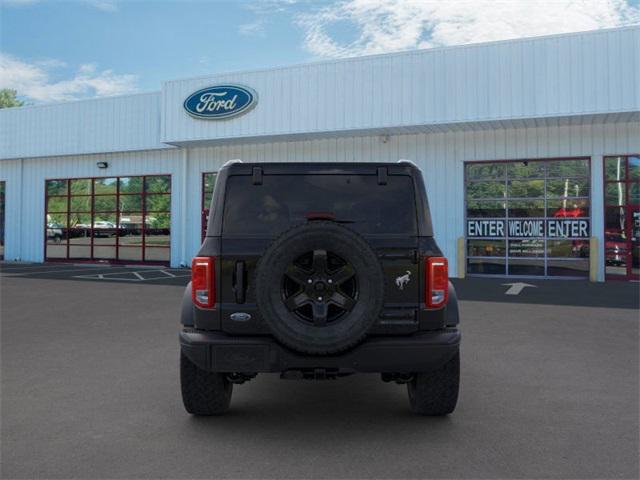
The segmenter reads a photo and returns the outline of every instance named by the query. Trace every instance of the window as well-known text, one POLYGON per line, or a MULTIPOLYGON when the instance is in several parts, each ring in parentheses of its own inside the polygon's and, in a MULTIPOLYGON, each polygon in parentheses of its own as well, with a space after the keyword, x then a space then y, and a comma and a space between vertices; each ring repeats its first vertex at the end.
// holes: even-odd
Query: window
POLYGON ((46 237, 45 256, 47 260, 83 260, 168 263, 170 259, 171 177, 167 175, 66 179, 46 180, 46 237))
POLYGON ((311 216, 328 216, 339 222, 348 223, 351 228, 363 234, 390 234, 417 235, 417 219, 413 181, 410 176, 390 175, 385 185, 379 185, 376 175, 265 175, 261 185, 253 185, 249 176, 232 176, 227 180, 223 230, 226 235, 258 235, 275 236, 294 224, 305 222, 311 216))
POLYGON ((640 155, 630 155, 628 156, 613 156, 604 158, 604 191, 605 213, 604 225, 605 229, 605 272, 608 279, 640 279, 640 155))
POLYGON ((202 198, 201 221, 201 239, 203 240, 206 234, 210 208, 217 176, 217 172, 210 172, 208 173, 203 173, 202 178, 202 198))
POLYGON ((0 180, 0 260, 4 259, 5 230, 5 182, 0 180))
POLYGON ((574 159, 533 160, 498 162, 470 162, 465 165, 467 267, 468 274, 495 275, 585 277, 589 274, 590 196, 590 171, 589 158, 574 159))

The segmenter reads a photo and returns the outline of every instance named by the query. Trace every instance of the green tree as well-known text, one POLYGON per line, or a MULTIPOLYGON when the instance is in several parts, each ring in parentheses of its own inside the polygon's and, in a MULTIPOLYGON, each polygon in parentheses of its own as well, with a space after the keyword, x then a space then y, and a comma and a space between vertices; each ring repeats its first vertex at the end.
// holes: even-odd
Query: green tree
POLYGON ((23 101, 17 99, 17 90, 6 89, 0 89, 0 108, 19 107, 24 105, 23 101))

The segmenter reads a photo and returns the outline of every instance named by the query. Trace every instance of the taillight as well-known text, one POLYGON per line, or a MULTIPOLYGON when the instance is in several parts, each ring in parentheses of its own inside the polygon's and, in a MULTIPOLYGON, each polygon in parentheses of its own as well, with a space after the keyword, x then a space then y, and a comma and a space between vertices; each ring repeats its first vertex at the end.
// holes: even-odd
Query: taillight
POLYGON ((215 257, 195 257, 192 261, 192 300, 195 305, 202 308, 214 308, 216 299, 215 296, 215 257))
POLYGON ((429 257, 425 259, 425 302, 428 308, 436 308, 444 306, 448 299, 448 266, 447 259, 443 257, 429 257))

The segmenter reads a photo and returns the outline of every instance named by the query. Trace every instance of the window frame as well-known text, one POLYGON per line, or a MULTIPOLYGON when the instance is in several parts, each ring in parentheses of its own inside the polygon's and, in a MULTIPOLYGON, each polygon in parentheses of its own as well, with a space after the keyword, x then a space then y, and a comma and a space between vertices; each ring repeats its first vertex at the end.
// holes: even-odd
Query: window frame
MULTIPOLYGON (((627 265, 625 275, 619 275, 607 273, 607 268, 606 261, 607 257, 606 246, 606 236, 607 212, 611 209, 624 209, 625 215, 631 212, 635 209, 640 209, 640 204, 636 205, 629 202, 630 184, 636 184, 640 185, 640 176, 635 179, 631 179, 629 175, 630 157, 640 157, 640 153, 629 153, 625 154, 611 154, 603 155, 602 167, 603 179, 602 205, 603 209, 603 245, 605 249, 603 259, 605 280, 610 281, 627 281, 640 279, 640 274, 632 274, 632 265, 627 265), (625 172, 624 180, 609 180, 607 177, 606 160, 620 157, 624 158, 625 172), (611 205, 607 203, 607 185, 617 183, 623 183, 625 190, 624 197, 624 205, 611 205)), ((632 242, 630 234, 626 241, 628 253, 628 260, 632 261, 632 242)), ((630 231, 633 227, 630 221, 625 229, 630 231)))
POLYGON ((548 252, 548 242, 561 240, 589 242, 589 238, 549 238, 547 231, 543 237, 530 237, 529 240, 543 239, 543 255, 538 257, 532 256, 523 256, 511 257, 509 253, 511 240, 516 241, 527 240, 524 238, 512 238, 505 232, 505 237, 467 237, 467 221, 475 218, 485 220, 503 220, 507 226, 509 219, 541 220, 545 222, 554 217, 548 216, 548 203, 564 197, 548 197, 547 192, 547 182, 556 179, 586 179, 589 184, 588 194, 569 198, 577 200, 587 200, 589 207, 589 212, 587 216, 575 217, 589 220, 589 235, 593 237, 592 166, 592 158, 588 156, 570 157, 529 158, 515 159, 471 161, 463 161, 464 226, 465 274, 470 276, 487 277, 577 279, 588 278, 589 273, 579 276, 549 275, 549 262, 585 262, 585 257, 549 257, 548 252), (467 193, 468 184, 487 181, 494 182, 504 182, 504 196, 499 198, 490 197, 475 199, 469 199, 467 193), (542 180, 544 188, 543 197, 509 197, 509 184, 511 180, 525 181, 542 180), (474 201, 487 201, 504 202, 504 217, 468 217, 469 200, 474 201), (547 166, 550 162, 571 161, 581 160, 587 162, 587 170, 584 175, 574 175, 563 177, 556 175, 550 175, 547 166), (469 240, 504 241, 504 256, 485 256, 469 255, 469 240), (526 217, 509 215, 509 203, 515 201, 539 201, 543 201, 544 216, 526 217), (509 176, 508 164, 540 162, 544 165, 544 174, 540 176, 518 178, 509 176), (533 275, 509 274, 510 259, 517 261, 527 260, 536 261, 543 260, 543 275, 533 275), (505 165, 503 174, 499 177, 493 177, 489 179, 479 178, 468 179, 468 165, 499 164, 505 165), (504 262, 504 273, 499 274, 483 273, 472 273, 468 272, 469 260, 477 262, 484 260, 499 262, 504 262))
POLYGON ((206 190, 206 179, 207 175, 215 175, 215 179, 214 186, 210 193, 213 195, 213 192, 215 188, 215 183, 217 183, 217 176, 219 175, 219 171, 209 171, 205 172, 202 172, 201 177, 201 241, 204 241, 206 234, 207 227, 207 223, 208 216, 210 212, 210 202, 208 206, 206 203, 206 194, 208 193, 206 190))
MULTIPOLYGON (((171 254, 171 222, 169 226, 169 243, 165 245, 147 245, 147 231, 159 229, 147 227, 146 220, 148 214, 168 214, 171 220, 171 205, 173 186, 173 176, 167 172, 156 174, 94 176, 90 177, 48 178, 44 180, 45 193, 44 204, 44 259, 48 262, 102 263, 127 264, 146 264, 169 265, 171 254), (50 198, 66 198, 67 207, 65 212, 58 213, 66 215, 66 222, 63 229, 66 233, 65 257, 47 257, 48 235, 48 217, 51 213, 48 207, 50 198), (122 229, 120 219, 123 213, 132 213, 139 214, 142 220, 140 231, 140 242, 141 260, 136 260, 121 259, 121 249, 135 248, 122 245, 120 241, 122 229), (114 244, 103 245, 108 247, 115 246, 115 256, 111 258, 97 257, 94 250, 95 244, 95 232, 96 214, 104 216, 109 215, 115 215, 114 244), (70 256, 72 244, 70 235, 71 215, 90 215, 90 222, 88 232, 90 240, 88 258, 74 258, 70 256), (161 193, 153 192, 148 195, 164 195, 169 197, 168 210, 147 212, 146 203, 147 189, 146 185, 147 179, 155 177, 169 177, 169 190, 161 193), (121 196, 141 196, 141 202, 140 211, 121 211, 121 196), (140 178, 142 182, 141 192, 120 192, 121 182, 125 178, 140 178), (115 197, 115 210, 96 211, 95 204, 96 197, 115 197), (95 182, 104 179, 115 179, 116 192, 96 193, 95 182), (160 248, 169 250, 169 260, 147 260, 147 247, 155 249, 160 248), (71 211, 71 198, 84 197, 90 199, 90 206, 88 211, 71 211), (89 193, 74 194, 71 190, 71 181, 88 180, 90 184, 89 193), (66 182, 66 193, 50 195, 48 191, 48 182, 66 182)), ((73 244, 74 247, 82 244, 73 244)))

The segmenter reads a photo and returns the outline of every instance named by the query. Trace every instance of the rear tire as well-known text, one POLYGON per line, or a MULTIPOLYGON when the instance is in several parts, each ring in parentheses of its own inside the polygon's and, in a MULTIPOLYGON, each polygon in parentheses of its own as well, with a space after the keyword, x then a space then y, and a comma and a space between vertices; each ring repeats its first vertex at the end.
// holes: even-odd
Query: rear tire
POLYGON ((459 351, 448 362, 438 369, 430 372, 416 373, 414 378, 411 382, 407 384, 409 400, 412 412, 416 414, 428 416, 440 416, 449 414, 453 412, 457 403, 459 388, 459 370, 460 362, 459 351))
POLYGON ((194 364, 181 351, 180 358, 180 374, 182 398, 184 406, 187 412, 194 415, 200 416, 223 415, 228 409, 232 394, 233 384, 227 379, 225 374, 215 372, 211 372, 201 369, 194 364))

